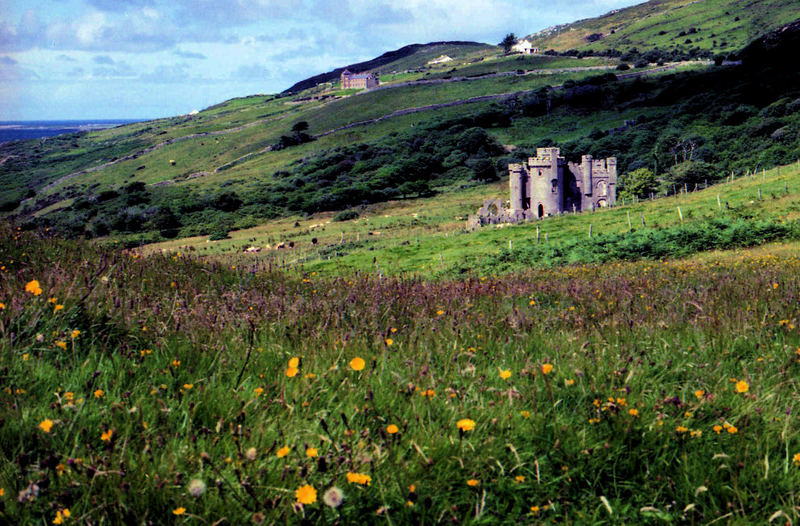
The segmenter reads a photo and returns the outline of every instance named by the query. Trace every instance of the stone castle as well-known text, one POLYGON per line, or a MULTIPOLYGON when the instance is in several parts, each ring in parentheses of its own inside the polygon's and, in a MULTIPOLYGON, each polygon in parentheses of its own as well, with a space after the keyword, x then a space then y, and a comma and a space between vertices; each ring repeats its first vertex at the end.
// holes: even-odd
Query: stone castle
POLYGON ((614 204, 617 180, 616 157, 595 160, 589 155, 582 156, 581 164, 566 162, 559 148, 537 148, 537 155, 528 159, 526 164, 509 164, 510 201, 506 208, 499 199, 486 201, 477 214, 469 218, 467 228, 475 228, 488 224, 512 223, 554 215, 606 207, 614 204))

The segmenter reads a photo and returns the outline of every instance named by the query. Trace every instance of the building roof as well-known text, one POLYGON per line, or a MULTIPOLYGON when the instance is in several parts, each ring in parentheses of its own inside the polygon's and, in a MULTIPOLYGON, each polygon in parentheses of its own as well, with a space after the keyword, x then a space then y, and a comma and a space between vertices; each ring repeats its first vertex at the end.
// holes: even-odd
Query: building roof
POLYGON ((352 73, 348 70, 346 70, 342 72, 342 76, 348 76, 349 78, 356 79, 364 79, 373 78, 376 76, 372 73, 364 73, 356 74, 352 73))

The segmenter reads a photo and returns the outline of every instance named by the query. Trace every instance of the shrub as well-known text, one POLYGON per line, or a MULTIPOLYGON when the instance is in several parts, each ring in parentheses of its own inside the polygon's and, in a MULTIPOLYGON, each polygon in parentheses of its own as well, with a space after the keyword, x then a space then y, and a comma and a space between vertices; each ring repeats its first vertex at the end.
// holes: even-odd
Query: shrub
POLYGON ((334 215, 333 221, 340 222, 356 219, 359 217, 359 213, 355 210, 351 209, 341 211, 334 215))

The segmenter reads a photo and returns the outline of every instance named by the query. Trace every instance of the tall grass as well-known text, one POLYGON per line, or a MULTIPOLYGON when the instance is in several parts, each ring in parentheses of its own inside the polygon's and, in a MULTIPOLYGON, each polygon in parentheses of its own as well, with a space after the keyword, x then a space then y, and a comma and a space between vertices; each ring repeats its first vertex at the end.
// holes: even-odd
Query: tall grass
POLYGON ((264 264, 224 266, 181 255, 140 257, 91 245, 5 232, 0 247, 0 373, 3 389, 0 393, 0 520, 12 523, 201 523, 390 522, 396 523, 647 522, 656 520, 762 522, 780 513, 782 521, 796 521, 797 455, 798 300, 800 261, 796 258, 734 258, 702 263, 680 261, 619 263, 538 270, 498 278, 429 282, 421 279, 333 278, 279 271, 264 264), (323 503, 323 493, 334 485, 345 493, 336 509, 323 503), (317 490, 316 502, 300 505, 296 491, 307 484, 317 490), (34 279, 42 293, 25 292, 34 279))

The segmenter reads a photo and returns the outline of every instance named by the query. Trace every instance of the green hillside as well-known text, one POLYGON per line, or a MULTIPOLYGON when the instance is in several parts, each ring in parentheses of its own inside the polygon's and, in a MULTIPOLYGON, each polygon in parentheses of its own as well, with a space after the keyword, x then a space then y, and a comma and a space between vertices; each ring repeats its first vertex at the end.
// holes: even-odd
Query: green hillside
POLYGON ((291 95, 259 95, 234 99, 192 115, 141 123, 109 130, 0 145, 0 209, 23 228, 47 227, 66 236, 112 237, 130 246, 172 238, 201 235, 224 238, 231 232, 280 217, 305 216, 385 202, 461 191, 502 177, 508 163, 523 159, 537 147, 556 143, 571 160, 587 152, 598 157, 618 156, 622 192, 629 173, 644 168, 654 171, 659 183, 654 193, 668 196, 677 184, 715 181, 731 171, 741 175, 754 166, 771 167, 800 158, 800 92, 797 67, 789 56, 796 42, 796 30, 781 32, 767 47, 755 45, 741 52, 745 60, 741 66, 715 66, 699 60, 664 66, 643 63, 631 71, 611 57, 502 56, 496 47, 456 46, 466 55, 441 65, 419 66, 444 51, 440 44, 418 47, 414 53, 383 64, 384 87, 366 92, 345 92, 332 85, 323 85, 291 95))
POLYGON ((734 53, 755 39, 797 18, 799 5, 796 0, 655 0, 613 11, 603 16, 547 29, 528 36, 533 44, 543 50, 552 49, 558 51, 573 49, 596 52, 613 49, 625 52, 635 48, 641 51, 654 49, 687 51, 694 48, 720 54, 734 53))

